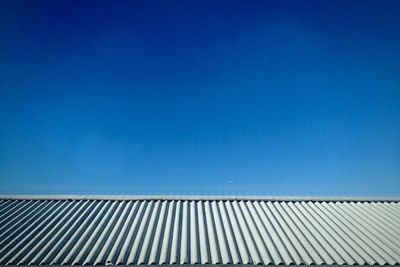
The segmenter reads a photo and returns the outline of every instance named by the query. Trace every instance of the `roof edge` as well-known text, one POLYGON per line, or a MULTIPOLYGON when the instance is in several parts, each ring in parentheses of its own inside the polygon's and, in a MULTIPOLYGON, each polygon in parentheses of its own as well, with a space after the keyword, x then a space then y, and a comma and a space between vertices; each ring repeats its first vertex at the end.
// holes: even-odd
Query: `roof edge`
POLYGON ((253 196, 231 195, 0 195, 0 200, 236 200, 269 201, 313 201, 317 202, 324 201, 347 202, 400 202, 400 197, 379 197, 357 196, 253 196))
MULTIPOLYGON (((199 267, 253 267, 251 266, 258 267, 263 267, 261 266, 270 267, 286 267, 301 266, 297 264, 295 265, 268 265, 246 264, 193 264, 187 263, 189 264, 163 264, 163 266, 168 267, 172 267, 181 266, 188 267, 192 266, 199 267)), ((124 267, 153 267, 158 265, 139 265, 135 264, 137 265, 119 265, 117 266, 124 267)), ((67 267, 72 265, 39 265, 42 267, 67 267)), ((38 265, 15 265, 11 264, 6 266, 15 267, 25 267, 40 266, 38 265)), ((113 265, 85 265, 84 266, 91 267, 101 267, 108 266, 106 267, 115 266, 113 265)), ((362 267, 371 266, 391 266, 389 265, 363 265, 355 264, 354 267, 359 266, 364 266, 362 267)), ((343 265, 335 264, 330 264, 329 267, 343 267, 343 265)), ((301 265, 304 266, 325 266, 321 264, 317 265, 301 265)), ((80 267, 84 265, 76 265, 74 266, 80 267)))

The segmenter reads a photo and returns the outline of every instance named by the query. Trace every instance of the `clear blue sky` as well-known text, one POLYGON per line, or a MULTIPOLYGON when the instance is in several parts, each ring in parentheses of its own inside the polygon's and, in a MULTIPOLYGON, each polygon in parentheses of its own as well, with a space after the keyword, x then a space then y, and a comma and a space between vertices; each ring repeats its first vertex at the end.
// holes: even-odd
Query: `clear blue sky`
POLYGON ((2 0, 0 5, 0 190, 2 194, 188 194, 308 195, 400 195, 400 1, 291 1, 80 1, 2 0))

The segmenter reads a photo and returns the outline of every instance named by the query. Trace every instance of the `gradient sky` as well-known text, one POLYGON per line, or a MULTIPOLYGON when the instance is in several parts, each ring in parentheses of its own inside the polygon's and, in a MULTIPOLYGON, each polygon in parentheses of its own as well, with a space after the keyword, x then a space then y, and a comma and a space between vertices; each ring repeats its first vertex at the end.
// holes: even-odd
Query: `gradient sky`
POLYGON ((0 194, 229 194, 264 195, 400 195, 400 1, 309 1, 214 1, 80 1, 2 0, 0 4, 0 194))

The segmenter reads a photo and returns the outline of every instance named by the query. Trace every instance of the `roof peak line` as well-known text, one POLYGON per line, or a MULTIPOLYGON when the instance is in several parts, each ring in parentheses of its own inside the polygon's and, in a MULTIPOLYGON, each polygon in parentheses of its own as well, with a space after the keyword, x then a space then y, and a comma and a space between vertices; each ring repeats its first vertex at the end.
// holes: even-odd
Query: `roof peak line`
POLYGON ((256 201, 306 201, 325 202, 329 201, 340 202, 400 202, 400 196, 395 197, 391 196, 260 196, 230 195, 43 195, 38 194, 36 195, 0 195, 0 200, 186 200, 191 201, 200 200, 222 200, 231 201, 235 200, 256 201))

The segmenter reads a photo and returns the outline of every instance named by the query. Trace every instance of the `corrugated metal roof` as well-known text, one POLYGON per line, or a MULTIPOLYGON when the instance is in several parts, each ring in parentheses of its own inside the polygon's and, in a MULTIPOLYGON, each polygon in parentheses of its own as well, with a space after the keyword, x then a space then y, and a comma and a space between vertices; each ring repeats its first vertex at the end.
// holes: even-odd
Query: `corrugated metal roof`
POLYGON ((288 201, 292 202, 296 201, 314 201, 351 202, 400 202, 400 197, 389 197, 391 196, 382 197, 346 196, 254 196, 232 195, 0 195, 0 199, 7 200, 24 200, 28 199, 45 200, 53 199, 66 200, 83 200, 81 199, 90 200, 250 200, 257 201, 255 200, 264 201, 288 201))
POLYGON ((400 203, 396 201, 325 201, 321 198, 317 201, 286 200, 222 199, 213 198, 197 199, 111 199, 104 198, 90 199, 71 199, 41 199, 25 198, 0 200, 0 265, 13 264, 55 265, 64 264, 72 265, 139 264, 271 264, 297 265, 302 264, 361 264, 387 264, 394 265, 400 263, 400 203))

